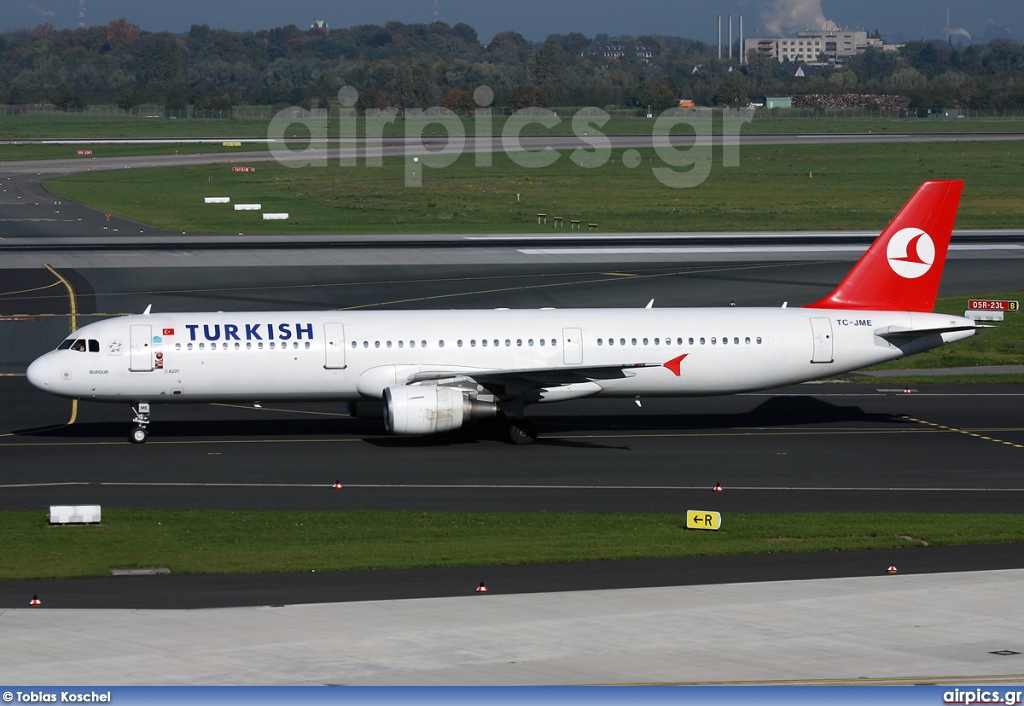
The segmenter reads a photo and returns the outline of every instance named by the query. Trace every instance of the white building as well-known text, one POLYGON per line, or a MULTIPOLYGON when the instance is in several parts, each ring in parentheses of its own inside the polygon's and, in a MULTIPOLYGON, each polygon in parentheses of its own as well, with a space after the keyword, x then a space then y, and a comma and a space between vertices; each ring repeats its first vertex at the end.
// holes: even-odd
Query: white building
POLYGON ((841 63, 845 58, 854 56, 872 47, 887 50, 897 50, 902 45, 886 44, 881 39, 868 37, 868 33, 863 30, 850 31, 844 30, 807 30, 798 32, 795 37, 761 38, 749 38, 744 40, 744 57, 749 50, 755 50, 781 62, 787 60, 793 61, 816 62, 823 53, 829 62, 841 63))

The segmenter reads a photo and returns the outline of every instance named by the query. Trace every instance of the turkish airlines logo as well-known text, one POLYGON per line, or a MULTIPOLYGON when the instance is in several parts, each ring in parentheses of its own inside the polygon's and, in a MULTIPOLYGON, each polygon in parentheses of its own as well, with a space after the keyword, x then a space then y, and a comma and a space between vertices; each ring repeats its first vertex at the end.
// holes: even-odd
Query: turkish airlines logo
POLYGON ((890 267, 898 275, 904 278, 913 279, 921 277, 931 269, 935 259, 935 246, 930 236, 924 231, 918 228, 904 228, 891 237, 887 246, 887 259, 890 267))

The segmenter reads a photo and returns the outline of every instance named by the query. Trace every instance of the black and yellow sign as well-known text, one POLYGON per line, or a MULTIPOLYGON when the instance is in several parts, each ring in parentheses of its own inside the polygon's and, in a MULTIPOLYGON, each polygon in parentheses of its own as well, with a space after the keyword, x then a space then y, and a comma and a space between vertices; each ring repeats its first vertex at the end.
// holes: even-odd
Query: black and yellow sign
POLYGON ((721 526, 721 513, 713 511, 687 510, 687 529, 718 530, 721 526))

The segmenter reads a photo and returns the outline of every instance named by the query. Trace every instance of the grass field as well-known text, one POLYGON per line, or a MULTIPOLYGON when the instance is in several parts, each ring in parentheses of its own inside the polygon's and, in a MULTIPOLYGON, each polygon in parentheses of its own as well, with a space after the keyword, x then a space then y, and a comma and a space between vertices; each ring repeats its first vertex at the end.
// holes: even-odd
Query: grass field
MULTIPOLYGON (((153 119, 88 116, 70 114, 54 116, 0 116, 0 139, 86 138, 135 138, 266 137, 270 121, 254 119, 153 119)), ((788 118, 770 117, 755 113, 755 119, 743 128, 744 133, 759 134, 790 133, 870 133, 969 132, 1024 132, 1024 118, 921 119, 917 118, 788 118)), ((653 120, 642 117, 612 117, 600 130, 605 134, 650 134, 653 120)), ((572 132, 571 119, 565 117, 554 127, 531 126, 523 134, 567 134, 572 132)), ((500 134, 508 118, 496 115, 490 123, 482 122, 480 133, 500 134)), ((408 129, 404 118, 398 118, 384 128, 386 137, 405 135, 408 129)), ((478 124, 473 116, 460 116, 463 134, 478 134, 478 124)), ((329 135, 340 135, 340 117, 329 118, 329 135)), ((359 134, 364 134, 361 120, 359 134)), ((716 119, 716 130, 721 129, 716 119)))
POLYGON ((492 167, 475 167, 475 156, 466 154, 449 167, 435 169, 396 158, 385 159, 382 167, 344 167, 324 159, 321 167, 290 168, 276 163, 259 164, 253 174, 233 174, 228 164, 73 175, 48 183, 54 194, 174 232, 377 233, 551 232, 554 216, 597 223, 601 232, 858 229, 881 230, 924 179, 961 177, 967 181, 957 224, 960 228, 1020 227, 1024 222, 1024 205, 1019 186, 1024 180, 1024 143, 935 144, 752 146, 742 147, 739 167, 723 167, 719 150, 714 150, 709 178, 696 188, 670 188, 657 179, 652 169, 667 167, 653 150, 639 150, 640 165, 631 169, 624 164, 622 151, 614 151, 605 166, 584 169, 563 154, 553 165, 543 168, 518 166, 508 155, 494 154, 492 167), (289 212, 291 220, 263 222, 258 213, 233 211, 230 206, 203 206, 204 196, 230 196, 234 202, 262 203, 264 211, 289 212), (423 185, 418 188, 405 186, 406 169, 422 169, 423 185), (549 214, 547 225, 537 224, 537 213, 549 214))
POLYGON ((826 514, 726 514, 720 532, 686 531, 685 515, 663 514, 342 512, 105 510, 101 526, 49 526, 45 513, 34 511, 0 512, 0 579, 53 578, 105 575, 115 568, 169 567, 175 573, 253 573, 565 562, 638 558, 911 547, 1024 541, 1024 515, 826 514))

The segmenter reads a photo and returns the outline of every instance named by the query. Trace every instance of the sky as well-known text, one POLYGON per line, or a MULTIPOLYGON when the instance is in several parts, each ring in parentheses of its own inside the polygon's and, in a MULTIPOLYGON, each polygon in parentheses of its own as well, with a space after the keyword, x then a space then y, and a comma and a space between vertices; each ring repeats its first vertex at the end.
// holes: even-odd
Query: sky
MULTIPOLYGON (((746 36, 765 36, 771 27, 790 32, 827 19, 842 28, 880 30, 888 42, 945 36, 947 4, 950 10, 950 26, 958 30, 953 39, 987 41, 996 35, 1024 41, 1024 0, 775 0, 599 0, 437 0, 440 20, 451 25, 462 21, 474 27, 484 43, 499 31, 513 30, 532 40, 577 31, 591 37, 599 33, 618 35, 658 34, 684 36, 714 43, 717 33, 717 15, 743 14, 746 36)), ((406 23, 432 22, 435 0, 198 0, 0 0, 0 31, 31 27, 48 21, 60 29, 78 27, 80 2, 84 4, 86 25, 101 25, 122 17, 150 31, 186 32, 193 23, 236 30, 257 30, 292 24, 305 28, 318 18, 337 28, 396 20, 406 23)), ((738 40, 738 19, 734 31, 738 40)))

